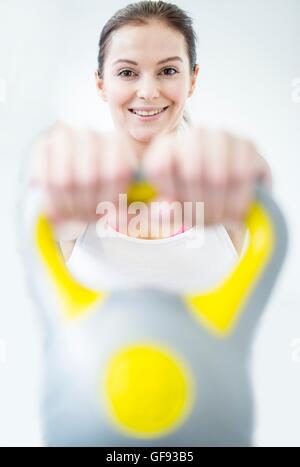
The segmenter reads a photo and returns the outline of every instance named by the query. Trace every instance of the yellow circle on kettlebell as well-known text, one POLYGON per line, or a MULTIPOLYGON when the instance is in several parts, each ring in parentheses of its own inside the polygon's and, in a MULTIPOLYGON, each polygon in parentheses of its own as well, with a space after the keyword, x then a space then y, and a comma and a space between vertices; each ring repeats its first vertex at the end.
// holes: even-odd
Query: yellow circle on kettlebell
POLYGON ((194 393, 191 374, 186 364, 171 351, 157 346, 141 344, 128 347, 123 349, 113 356, 108 366, 105 379, 105 389, 111 416, 118 428, 137 437, 155 437, 160 436, 180 426, 189 414, 194 398, 194 393))

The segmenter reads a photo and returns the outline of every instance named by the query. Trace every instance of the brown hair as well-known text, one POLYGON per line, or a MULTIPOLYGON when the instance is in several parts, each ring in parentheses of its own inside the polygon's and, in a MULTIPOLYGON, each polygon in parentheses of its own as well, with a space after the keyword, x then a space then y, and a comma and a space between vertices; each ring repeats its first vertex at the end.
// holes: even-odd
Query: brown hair
MULTIPOLYGON (((103 80, 103 71, 106 52, 110 42, 112 34, 121 27, 129 24, 136 25, 147 25, 149 20, 155 19, 164 22, 170 27, 178 31, 185 37, 186 49, 189 59, 191 73, 194 72, 196 64, 196 50, 197 36, 193 28, 193 22, 186 12, 174 4, 161 1, 144 0, 137 3, 130 4, 119 10, 107 21, 102 30, 99 42, 98 65, 98 75, 103 80)), ((191 124, 190 118, 185 111, 183 118, 187 124, 191 124)))

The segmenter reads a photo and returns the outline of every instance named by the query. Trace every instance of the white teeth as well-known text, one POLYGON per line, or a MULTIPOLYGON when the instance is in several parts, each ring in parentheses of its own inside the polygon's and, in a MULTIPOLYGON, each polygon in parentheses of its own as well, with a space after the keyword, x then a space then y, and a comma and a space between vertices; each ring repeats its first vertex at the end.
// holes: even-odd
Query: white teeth
POLYGON ((140 111, 132 110, 133 112, 134 113, 141 116, 152 116, 160 113, 164 110, 163 108, 157 111, 153 111, 149 112, 145 111, 140 111))

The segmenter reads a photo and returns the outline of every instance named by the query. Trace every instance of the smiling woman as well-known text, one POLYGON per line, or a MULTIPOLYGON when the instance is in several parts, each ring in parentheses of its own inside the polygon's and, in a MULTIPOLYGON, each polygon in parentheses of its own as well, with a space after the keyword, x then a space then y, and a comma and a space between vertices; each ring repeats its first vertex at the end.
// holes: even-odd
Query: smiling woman
MULTIPOLYGON (((105 72, 110 70, 105 65, 109 67, 127 63, 136 67, 142 66, 159 67, 163 65, 175 65, 173 74, 162 72, 162 80, 166 77, 178 80, 178 73, 181 80, 191 78, 194 72, 198 73, 198 68, 196 62, 196 46, 197 36, 192 25, 192 19, 182 10, 175 5, 164 2, 153 2, 145 1, 128 5, 115 13, 105 25, 102 31, 99 43, 98 66, 97 74, 100 80, 104 79, 105 72), (148 30, 148 37, 141 37, 141 26, 150 26, 155 27, 154 31, 148 30), (134 52, 135 56, 128 57, 128 51, 134 52), (150 62, 152 58, 158 57, 158 61, 150 62), (109 48, 110 59, 107 58, 109 48), (114 32, 118 32, 117 38, 114 32)), ((188 124, 189 118, 185 111, 183 118, 188 124)), ((103 81, 97 85, 103 89, 103 81)), ((136 70, 129 70, 134 74, 136 70)), ((158 74, 162 70, 155 70, 158 74)))
MULTIPOLYGON (((186 12, 173 4, 160 1, 140 1, 120 10, 104 25, 99 42, 98 67, 95 73, 95 83, 100 99, 108 105, 115 127, 111 133, 78 130, 59 122, 39 136, 36 146, 31 182, 44 190, 44 212, 51 222, 67 264, 59 260, 59 271, 63 271, 63 277, 75 279, 81 284, 77 290, 81 307, 86 296, 88 301, 100 291, 124 291, 124 298, 116 305, 125 322, 113 321, 104 332, 99 312, 86 322, 80 318, 72 328, 74 335, 61 331, 65 324, 53 322, 60 313, 51 315, 51 327, 46 362, 50 371, 45 371, 46 384, 43 404, 45 441, 49 445, 82 445, 99 444, 109 420, 99 420, 98 397, 89 383, 96 380, 99 367, 96 355, 106 358, 104 339, 111 346, 116 328, 124 337, 137 319, 126 315, 126 309, 135 311, 127 297, 139 293, 143 300, 136 304, 139 318, 141 309, 150 321, 155 311, 160 317, 166 309, 160 297, 148 314, 146 289, 154 289, 158 296, 178 297, 207 291, 216 288, 231 272, 237 264, 244 240, 245 229, 241 227, 253 198, 254 189, 258 179, 271 185, 271 174, 267 164, 251 143, 220 130, 206 130, 189 124, 185 111, 186 101, 194 94, 199 70, 196 60, 196 37, 191 19, 186 12), (128 223, 124 222, 124 230, 119 229, 120 218, 128 208, 128 221, 137 212, 129 202, 120 207, 120 197, 132 192, 132 182, 140 170, 157 196, 152 200, 145 196, 145 202, 168 203, 159 205, 159 216, 172 224, 167 235, 160 232, 157 236, 142 224, 152 225, 152 209, 147 210, 144 218, 134 219, 135 234, 128 232, 128 223), (191 223, 168 217, 169 207, 172 202, 178 202, 184 213, 184 203, 189 202, 191 223), (99 203, 113 207, 107 214, 108 224, 99 225, 99 203), (193 208, 204 204, 204 219, 200 216, 200 235, 193 208), (110 222, 112 211, 118 212, 118 226, 112 226, 110 222), (79 393, 86 383, 85 392, 79 393)), ((179 397, 178 418, 172 411, 174 388, 182 387, 182 396, 190 389, 186 371, 164 352, 154 362, 152 371, 145 377, 145 359, 138 359, 135 375, 147 398, 134 391, 140 385, 135 383, 130 405, 134 410, 134 425, 142 433, 152 433, 151 397, 156 395, 155 385, 167 375, 165 363, 170 370, 170 385, 162 391, 167 397, 159 407, 163 423, 153 430, 175 429, 188 412, 185 397, 179 397), (174 376, 185 384, 174 384, 174 376), (164 363, 158 373, 158 361, 164 363)), ((236 413, 237 442, 244 445, 249 443, 251 418, 247 411, 242 424, 245 429, 241 431, 240 408, 230 411, 230 420, 236 413)), ((127 395, 118 408, 121 421, 116 429, 112 422, 108 431, 115 434, 118 445, 122 445, 122 424, 127 427, 127 395)), ((169 335, 170 327, 153 323, 148 327, 151 339, 155 340, 159 329, 169 335)), ((185 439, 198 438, 198 432, 193 428, 185 439)), ((234 407, 240 395, 239 388, 234 387, 234 407)), ((180 308, 179 316, 186 320, 186 309, 180 308)), ((52 260, 57 253, 53 247, 48 257, 52 260)), ((142 201, 142 196, 132 196, 132 200, 142 201)), ((246 407, 241 399, 237 407, 246 407)), ((180 324, 175 334, 182 334, 180 324)), ((114 343, 120 346, 119 334, 114 343)), ((120 369, 125 368, 122 355, 120 369)), ((107 318, 116 315, 110 310, 107 318)), ((224 413, 218 407, 216 414, 224 413)), ((170 301, 172 316, 174 307, 170 301)))
MULTIPOLYGON (((186 101, 194 92, 199 69, 196 59, 196 35, 192 25, 192 20, 177 6, 163 2, 140 2, 128 6, 120 10, 107 22, 102 31, 99 43, 98 68, 95 74, 97 89, 102 100, 107 103, 116 128, 116 132, 123 142, 124 147, 128 148, 142 164, 153 141, 164 135, 174 138, 178 135, 186 133, 188 129, 188 120, 185 110, 186 101)), ((88 279, 83 271, 81 254, 88 250, 94 255, 99 256, 99 252, 106 248, 107 240, 97 238, 95 224, 90 224, 84 234, 77 242, 76 247, 73 252, 74 242, 65 247, 65 257, 71 270, 91 285, 93 268, 89 270, 88 279)), ((245 236, 245 230, 242 226, 236 227, 221 225, 215 228, 219 235, 213 236, 214 227, 205 234, 222 243, 225 252, 229 245, 233 260, 236 260, 236 252, 241 253, 245 236)), ((151 248, 156 241, 147 231, 148 246, 140 243, 137 248, 144 249, 144 253, 139 253, 140 261, 136 268, 137 273, 142 279, 141 270, 152 268, 145 258, 147 248, 151 248)), ((163 192, 169 180, 165 177, 161 191, 160 201, 173 199, 163 192)), ((103 276, 100 270, 96 266, 94 286, 98 286, 103 276)), ((169 160, 167 147, 158 151, 160 159, 169 160)), ((127 229, 120 238, 120 242, 124 242, 124 249, 129 248, 126 242, 129 236, 127 229)), ((108 265, 116 261, 106 249, 105 257, 108 265)), ((119 255, 117 270, 123 269, 121 249, 119 255)), ((173 232, 184 232, 184 227, 177 224, 173 232)), ((161 277, 161 286, 168 284, 168 277, 161 277)), ((164 244, 165 258, 167 257, 168 244, 164 244)), ((119 280, 111 278, 110 286, 119 280)), ((104 256, 96 264, 103 264, 104 256)), ((205 245, 208 250, 209 239, 205 245)), ((177 239, 173 238, 174 242, 173 250, 177 239)), ((138 280, 135 274, 134 284, 138 280)), ((178 282, 182 282, 178 275, 178 282)))
POLYGON ((194 59, 194 52, 187 54, 187 42, 184 36, 175 29, 167 25, 162 14, 142 20, 137 21, 132 8, 127 7, 127 12, 130 17, 130 21, 126 20, 123 12, 123 22, 118 21, 118 30, 110 25, 117 20, 112 18, 111 23, 104 27, 100 41, 100 48, 96 78, 97 86, 103 100, 108 102, 114 123, 118 131, 124 132, 125 128, 129 137, 141 147, 141 143, 147 144, 159 134, 175 131, 180 124, 184 115, 186 99, 192 95, 194 89, 199 67, 190 61, 194 59), (156 122, 151 125, 142 124, 145 122, 156 122), (107 34, 110 38, 108 46, 107 34))
MULTIPOLYGON (((108 104, 116 129, 116 133, 124 146, 141 162, 153 140, 162 135, 176 135, 184 130, 184 125, 189 122, 185 109, 186 99, 193 95, 199 70, 196 60, 196 35, 192 25, 192 21, 184 12, 174 5, 163 2, 146 2, 129 5, 116 13, 106 24, 102 31, 99 43, 98 66, 96 73, 96 84, 102 99, 108 104)), ((240 224, 233 228, 226 222, 226 230, 237 251, 241 251, 244 241, 245 231, 240 224)), ((67 260, 74 246, 74 239, 68 242, 60 244, 67 260)), ((218 218, 225 227, 225 219, 218 218)), ((165 182, 170 181, 170 177, 165 177, 165 182)), ((169 160, 166 153, 165 163, 169 160)))

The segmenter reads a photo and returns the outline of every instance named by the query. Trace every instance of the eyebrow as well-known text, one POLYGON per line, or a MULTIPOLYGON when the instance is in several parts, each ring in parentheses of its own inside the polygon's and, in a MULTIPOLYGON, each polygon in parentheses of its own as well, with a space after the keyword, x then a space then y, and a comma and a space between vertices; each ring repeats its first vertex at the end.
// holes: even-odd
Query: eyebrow
MULTIPOLYGON (((175 56, 173 57, 169 57, 158 62, 157 65, 163 64, 163 63, 171 61, 179 61, 183 63, 183 61, 179 56, 175 56)), ((138 63, 132 60, 126 59, 119 59, 114 62, 113 61, 113 66, 114 65, 120 62, 124 62, 135 65, 138 65, 138 63)))

